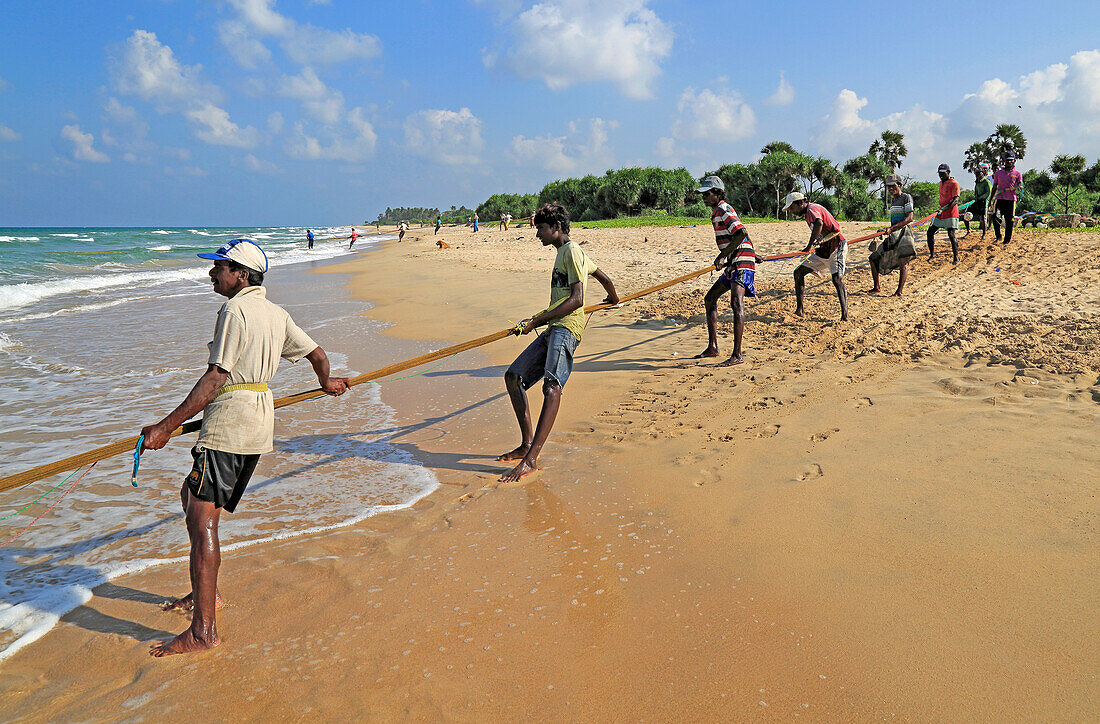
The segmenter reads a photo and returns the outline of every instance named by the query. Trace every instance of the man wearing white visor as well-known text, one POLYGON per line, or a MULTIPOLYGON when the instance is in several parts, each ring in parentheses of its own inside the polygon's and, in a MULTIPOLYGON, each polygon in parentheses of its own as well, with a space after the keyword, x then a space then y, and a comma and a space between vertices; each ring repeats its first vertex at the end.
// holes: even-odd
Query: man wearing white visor
POLYGON ((166 608, 193 612, 191 626, 173 640, 154 645, 149 653, 157 657, 212 649, 219 644, 214 612, 220 601, 217 591, 217 577, 220 561, 218 526, 222 509, 233 513, 262 454, 273 450, 274 403, 268 385, 282 358, 295 362, 304 357, 310 361, 322 389, 331 396, 345 393, 348 379, 330 376, 327 354, 279 306, 267 300, 262 282, 269 265, 265 252, 250 239, 234 239, 212 253, 197 255, 214 261, 209 274, 215 292, 229 299, 218 312, 206 371, 180 405, 160 422, 142 428, 143 449, 157 450, 165 446, 173 431, 189 418, 203 412, 201 432, 192 453, 194 464, 182 487, 181 496, 190 543, 191 593, 166 608))
POLYGON ((847 321, 848 315, 847 294, 843 279, 846 272, 847 252, 847 243, 835 218, 824 206, 809 202, 802 193, 794 192, 787 195, 782 209, 804 217, 810 229, 810 238, 803 252, 814 250, 794 271, 796 298, 795 314, 800 317, 804 315, 803 304, 805 277, 811 273, 819 277, 830 276, 837 293, 841 311, 841 321, 847 321))

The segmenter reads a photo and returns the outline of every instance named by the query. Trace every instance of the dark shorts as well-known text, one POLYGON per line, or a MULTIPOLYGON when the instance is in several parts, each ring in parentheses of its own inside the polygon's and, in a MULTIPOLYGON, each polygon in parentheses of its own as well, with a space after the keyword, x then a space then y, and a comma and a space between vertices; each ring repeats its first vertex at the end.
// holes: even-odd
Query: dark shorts
POLYGON ((525 390, 529 389, 541 380, 554 383, 563 388, 571 372, 574 352, 579 343, 575 336, 566 328, 554 325, 542 333, 520 354, 508 369, 506 374, 519 377, 525 390))
POLYGON ((194 446, 191 451, 194 461, 192 470, 185 479, 190 495, 200 500, 214 503, 217 508, 223 508, 232 514, 240 500, 260 458, 259 454, 246 455, 213 450, 200 446, 194 446))
POLYGON ((723 272, 718 281, 727 289, 732 291, 733 283, 738 284, 744 288, 746 296, 755 297, 754 280, 755 270, 741 269, 734 269, 730 268, 723 272))

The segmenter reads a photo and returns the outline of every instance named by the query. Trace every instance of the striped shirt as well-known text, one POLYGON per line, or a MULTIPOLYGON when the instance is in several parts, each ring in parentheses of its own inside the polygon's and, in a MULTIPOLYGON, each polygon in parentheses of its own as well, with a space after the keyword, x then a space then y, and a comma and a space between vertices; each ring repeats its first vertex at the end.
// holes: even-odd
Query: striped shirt
POLYGON ((898 223, 914 212, 914 206, 912 197, 906 193, 902 193, 892 199, 889 213, 890 217, 891 225, 898 223))
MULTIPOLYGON (((719 250, 724 251, 728 248, 736 231, 745 229, 736 212, 727 201, 721 200, 714 209, 712 215, 712 224, 715 234, 715 240, 719 250)), ((746 230, 746 234, 742 238, 737 248, 729 258, 728 264, 737 269, 755 270, 755 252, 746 230)))

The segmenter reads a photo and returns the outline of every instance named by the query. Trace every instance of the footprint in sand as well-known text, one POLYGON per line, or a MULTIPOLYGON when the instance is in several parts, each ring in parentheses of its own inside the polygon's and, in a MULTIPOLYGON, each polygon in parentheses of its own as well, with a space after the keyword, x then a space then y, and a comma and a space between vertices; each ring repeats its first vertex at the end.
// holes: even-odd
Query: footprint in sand
POLYGON ((873 402, 869 397, 858 398, 858 399, 854 401, 853 406, 859 408, 873 406, 873 402))
POLYGON ((777 424, 772 424, 767 426, 756 434, 756 438, 769 438, 778 434, 781 426, 777 424))
POLYGON ((823 470, 819 464, 815 463, 811 463, 803 473, 797 479, 802 482, 822 477, 823 475, 823 470))
POLYGON ((833 429, 813 434, 809 438, 810 441, 814 443, 821 442, 826 440, 834 433, 839 432, 839 428, 833 428, 833 429))

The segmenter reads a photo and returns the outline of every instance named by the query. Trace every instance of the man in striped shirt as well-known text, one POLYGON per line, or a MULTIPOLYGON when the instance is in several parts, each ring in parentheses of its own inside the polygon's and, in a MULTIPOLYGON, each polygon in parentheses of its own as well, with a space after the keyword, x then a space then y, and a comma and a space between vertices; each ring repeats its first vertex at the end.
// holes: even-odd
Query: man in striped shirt
POLYGON ((731 295, 731 305, 734 316, 734 346, 731 356, 724 364, 735 365, 744 362, 741 345, 744 327, 744 295, 755 297, 754 282, 756 255, 746 228, 731 205, 725 200, 725 191, 723 181, 717 176, 708 176, 697 190, 702 196, 702 200, 712 208, 712 224, 719 253, 714 262, 715 268, 724 271, 705 296, 705 305, 708 333, 708 347, 695 359, 715 357, 719 355, 717 340, 718 301, 728 290, 731 295))

